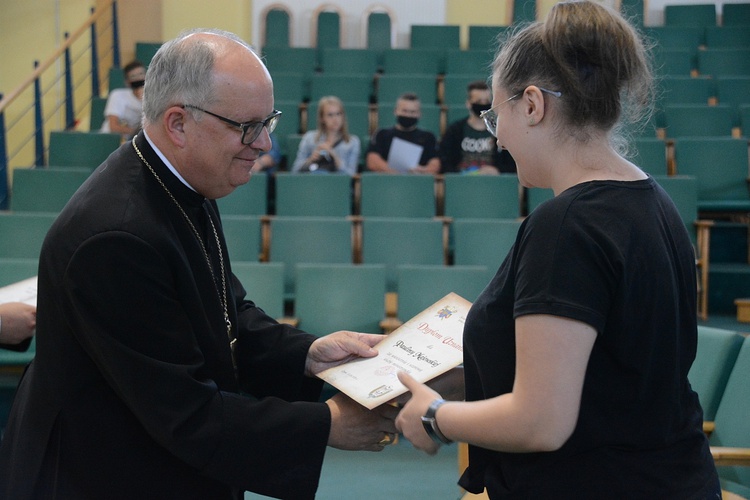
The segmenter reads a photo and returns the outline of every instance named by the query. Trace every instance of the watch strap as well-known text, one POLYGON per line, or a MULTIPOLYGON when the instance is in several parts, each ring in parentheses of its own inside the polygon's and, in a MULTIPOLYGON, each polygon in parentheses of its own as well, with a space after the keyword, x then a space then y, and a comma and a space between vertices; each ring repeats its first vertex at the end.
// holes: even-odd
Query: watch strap
POLYGON ((447 401, 440 399, 436 399, 429 406, 425 414, 421 419, 423 426, 428 435, 439 445, 452 443, 452 441, 445 436, 439 429, 436 419, 436 412, 439 407, 447 401))

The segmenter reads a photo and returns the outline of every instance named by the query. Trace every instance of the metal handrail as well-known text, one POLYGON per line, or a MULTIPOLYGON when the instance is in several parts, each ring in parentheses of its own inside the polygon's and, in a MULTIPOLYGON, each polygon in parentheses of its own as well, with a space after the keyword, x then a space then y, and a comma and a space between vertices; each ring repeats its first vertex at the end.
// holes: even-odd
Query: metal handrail
POLYGON ((5 96, 0 93, 0 210, 8 207, 8 176, 9 164, 34 141, 34 157, 33 166, 44 166, 46 150, 44 128, 48 122, 56 117, 64 118, 65 130, 75 128, 78 122, 76 118, 85 110, 93 98, 100 96, 100 71, 102 54, 98 49, 97 23, 106 13, 111 12, 111 21, 102 31, 106 33, 111 26, 112 45, 110 50, 104 50, 104 57, 112 56, 112 67, 119 67, 119 44, 117 24, 117 0, 101 2, 99 10, 91 8, 91 14, 73 34, 65 33, 65 40, 45 62, 34 61, 34 70, 20 85, 5 96), (59 88, 61 80, 64 85, 64 97, 58 100, 51 113, 45 115, 42 111, 42 102, 45 96, 55 88, 59 88), (6 127, 5 113, 20 96, 33 91, 32 103, 23 107, 12 119, 12 123, 6 127), (72 71, 74 65, 86 52, 91 54, 91 65, 86 74, 74 81, 72 71), (29 121, 32 111, 34 123, 32 133, 23 135, 26 129, 17 129, 23 136, 10 142, 7 134, 23 120, 29 121), (87 79, 91 79, 91 94, 84 94, 84 104, 76 108, 73 97, 76 91, 87 79), (42 75, 55 64, 63 64, 64 70, 55 74, 53 81, 42 90, 41 81, 42 75), (71 57, 71 49, 87 32, 91 33, 90 41, 80 53, 71 57), (14 150, 9 157, 7 152, 9 146, 14 150))

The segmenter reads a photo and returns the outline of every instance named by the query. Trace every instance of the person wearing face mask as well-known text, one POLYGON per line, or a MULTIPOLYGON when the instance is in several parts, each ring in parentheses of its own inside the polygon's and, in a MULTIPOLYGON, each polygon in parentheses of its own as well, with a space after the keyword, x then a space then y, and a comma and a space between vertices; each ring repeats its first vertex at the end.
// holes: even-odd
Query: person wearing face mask
POLYGON ((130 139, 141 127, 142 103, 146 69, 141 62, 134 60, 126 65, 123 69, 125 80, 129 88, 115 89, 110 92, 104 111, 105 119, 101 132, 122 133, 124 139, 130 139))
POLYGON ((458 120, 449 125, 441 139, 439 149, 442 174, 456 172, 468 174, 483 174, 516 173, 516 164, 508 151, 497 147, 495 138, 488 132, 480 113, 491 107, 491 90, 485 81, 477 80, 468 84, 466 106, 469 111, 469 117, 458 120))
POLYGON ((421 115, 421 107, 419 97, 414 93, 408 92, 401 95, 397 101, 394 113, 396 117, 396 123, 394 127, 378 129, 372 136, 366 157, 366 166, 368 170, 379 172, 402 173, 437 174, 440 170, 440 162, 437 151, 437 140, 431 132, 418 128, 418 122, 421 115))

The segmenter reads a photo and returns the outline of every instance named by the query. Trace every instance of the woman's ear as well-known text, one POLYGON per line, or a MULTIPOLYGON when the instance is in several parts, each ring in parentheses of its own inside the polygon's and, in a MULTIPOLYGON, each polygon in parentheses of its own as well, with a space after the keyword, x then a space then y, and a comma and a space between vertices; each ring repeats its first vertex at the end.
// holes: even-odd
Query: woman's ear
POLYGON ((531 85, 525 89, 522 97, 524 106, 524 111, 525 117, 529 126, 534 126, 542 121, 545 115, 545 102, 543 92, 538 87, 531 85))

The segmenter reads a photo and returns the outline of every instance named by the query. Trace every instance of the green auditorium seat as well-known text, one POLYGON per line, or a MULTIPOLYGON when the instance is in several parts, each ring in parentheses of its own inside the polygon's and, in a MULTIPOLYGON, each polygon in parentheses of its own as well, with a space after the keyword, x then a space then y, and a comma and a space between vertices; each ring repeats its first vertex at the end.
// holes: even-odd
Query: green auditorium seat
POLYGON ((148 67, 153 57, 161 46, 163 44, 160 42, 136 42, 135 55, 136 60, 140 61, 144 65, 148 67))
POLYGON ((444 174, 445 215, 454 219, 512 219, 520 216, 519 203, 519 186, 518 177, 514 174, 505 174, 489 176, 465 175, 458 173, 444 174))
POLYGON ((85 132, 52 131, 50 134, 48 164, 55 167, 85 167, 94 168, 98 166, 114 151, 120 146, 122 139, 121 134, 111 133, 85 132))
POLYGON ((696 52, 700 46, 705 45, 705 28, 697 26, 672 26, 665 25, 661 26, 652 26, 644 28, 645 34, 656 43, 659 50, 668 50, 681 49, 696 52))
POLYGON ((397 291, 398 295, 397 318, 403 322, 408 320, 452 291, 472 303, 487 285, 487 270, 485 266, 405 265, 398 265, 397 270, 397 291))
POLYGON ((717 25, 717 5, 712 3, 710 4, 688 4, 664 5, 664 25, 669 26, 679 26, 683 27, 696 26, 704 27, 717 25))
POLYGON ((676 172, 681 175, 692 175, 698 179, 698 207, 700 213, 725 213, 750 212, 750 195, 748 191, 748 144, 746 138, 736 139, 725 137, 696 138, 676 138, 674 145, 676 172))
POLYGON ((231 194, 216 200, 222 216, 233 215, 265 215, 267 212, 267 203, 268 175, 264 173, 253 173, 249 182, 237 187, 231 194))
POLYGON ((253 302, 270 316, 278 320, 284 318, 284 296, 283 292, 284 282, 284 265, 280 263, 239 261, 232 261, 232 271, 242 284, 246 292, 246 299, 253 302))
POLYGON ((443 222, 435 219, 410 219, 399 217, 364 217, 362 221, 362 263, 367 264, 386 264, 386 284, 388 292, 394 292, 397 288, 397 266, 406 264, 427 265, 442 265, 446 263, 443 222))
POLYGON ((456 74, 476 74, 476 73, 488 75, 492 73, 491 67, 494 53, 487 49, 479 49, 475 50, 446 50, 445 75, 456 74))
POLYGON ((122 69, 117 67, 111 67, 108 72, 108 90, 111 91, 115 89, 121 88, 125 87, 124 75, 122 69))
POLYGON ((406 49, 392 48, 384 51, 382 56, 383 62, 383 73, 386 75, 429 75, 435 78, 438 74, 443 72, 445 64, 445 50, 432 48, 406 49))
POLYGON ((524 190, 526 203, 526 214, 530 213, 537 207, 546 201, 553 198, 554 196, 552 189, 542 188, 528 188, 524 190))
POLYGON ((308 332, 321 336, 343 329, 369 333, 381 333, 380 322, 385 318, 385 293, 386 273, 384 265, 352 264, 323 264, 301 263, 296 265, 297 291, 294 306, 294 316, 299 320, 299 327, 308 332))
POLYGON ((276 216, 306 216, 345 217, 351 214, 352 196, 352 181, 350 176, 345 174, 313 175, 306 173, 277 173, 276 178, 276 216))
POLYGON ((638 137, 633 140, 633 154, 631 161, 645 172, 654 175, 668 175, 667 158, 667 146, 665 141, 659 138, 653 137, 638 137))
POLYGON ((743 341, 743 337, 736 332, 729 330, 698 325, 698 340, 696 356, 688 374, 688 378, 693 389, 698 394, 704 414, 704 421, 713 421, 721 398, 743 341))
POLYGON ((697 67, 699 74, 706 75, 710 75, 714 77, 727 76, 750 76, 750 48, 709 49, 698 51, 697 67))
POLYGON ((291 134, 299 134, 301 125, 300 114, 300 102, 288 100, 276 100, 273 107, 283 112, 278 122, 274 132, 277 137, 285 137, 291 134))
POLYGON ((455 104, 446 104, 446 124, 449 125, 458 120, 467 117, 469 113, 464 100, 464 102, 460 102, 455 104))
POLYGON ((38 259, 43 241, 48 231, 58 214, 54 213, 22 213, 0 212, 0 250, 0 258, 25 258, 38 259))
POLYGON ((273 80, 274 94, 275 101, 283 101, 302 102, 309 99, 309 90, 311 73, 287 72, 279 72, 273 71, 271 74, 273 80))
POLYGON ((712 99, 716 94, 715 82, 712 78, 703 76, 699 77, 681 76, 667 75, 659 81, 660 89, 659 101, 663 104, 695 104, 708 105, 712 99))
POLYGON ((284 289, 285 299, 293 299, 295 295, 295 265, 299 263, 336 263, 341 264, 353 262, 353 226, 351 221, 343 217, 283 217, 275 216, 270 223, 270 231, 268 261, 273 262, 282 262, 285 266, 284 289))
POLYGON ((330 48, 337 48, 341 46, 341 15, 337 7, 327 4, 318 8, 314 15, 315 24, 314 29, 314 46, 319 50, 330 48))
POLYGON ((666 138, 674 138, 695 136, 700 137, 731 137, 735 116, 735 110, 729 105, 708 106, 710 105, 669 104, 664 106, 664 121, 666 138))
POLYGON ((371 11, 367 13, 367 23, 366 48, 382 51, 391 48, 395 42, 395 34, 393 30, 392 21, 388 12, 384 11, 371 11))
POLYGON ((107 98, 105 97, 92 97, 90 108, 90 121, 89 130, 92 132, 100 130, 104 122, 104 111, 106 106, 107 98))
POLYGON ((706 28, 705 36, 706 42, 706 47, 710 49, 725 48, 747 48, 750 44, 750 26, 712 26, 706 28))
POLYGON ((403 74, 391 74, 385 73, 379 77, 377 84, 377 100, 378 104, 389 103, 395 103, 399 96, 406 92, 413 92, 417 94, 422 104, 437 104, 437 80, 436 75, 415 74, 411 75, 403 74))
POLYGON ((515 242, 516 236, 522 222, 516 219, 498 220, 476 219, 461 219, 453 221, 451 226, 454 237, 454 252, 453 257, 454 265, 474 265, 485 266, 487 270, 486 283, 493 277, 515 242))
POLYGON ((509 28, 508 26, 496 26, 474 25, 469 25, 468 29, 469 39, 469 50, 483 50, 493 52, 497 47, 499 41, 498 37, 502 36, 509 28))
POLYGON ((721 10, 722 8, 722 26, 750 26, 750 3, 722 3, 721 10))
POLYGON ((262 23, 263 30, 262 39, 262 47, 290 47, 290 33, 290 20, 291 16, 289 10, 285 7, 279 4, 275 4, 265 12, 262 23))
POLYGON ((410 48, 431 48, 454 49, 460 49, 460 26, 456 25, 412 25, 410 29, 410 48))
POLYGON ((261 253, 261 222, 260 217, 248 215, 227 215, 222 217, 222 226, 230 258, 232 262, 237 261, 258 261, 261 253))
POLYGON ((697 49, 670 49, 657 47, 653 52, 654 65, 656 70, 656 74, 662 76, 666 75, 689 76, 696 71, 697 65, 697 49))
POLYGON ((743 136, 746 137, 750 136, 750 103, 739 105, 738 110, 740 127, 741 127, 743 136))
MULTIPOLYGON (((311 79, 310 102, 317 103, 320 98, 324 96, 333 95, 345 102, 369 103, 373 93, 373 74, 333 74, 321 73, 319 74, 314 74, 311 79)), ((312 108, 309 112, 316 112, 312 108)))
POLYGON ((536 21, 537 17, 537 11, 536 0, 513 0, 513 5, 512 20, 514 24, 530 22, 536 21))
POLYGON ((307 47, 292 47, 271 46, 262 48, 262 58, 271 73, 277 72, 307 74, 312 74, 317 68, 317 54, 316 49, 307 47))
POLYGON ((38 258, 14 258, 0 257, 0 287, 10 285, 32 277, 36 276, 38 272, 38 258))
MULTIPOLYGON (((446 74, 443 79, 442 104, 449 106, 462 106, 465 113, 468 114, 468 110, 464 107, 467 99, 467 88, 468 84, 474 81, 484 81, 490 84, 488 80, 490 73, 488 72, 475 71, 467 74, 446 74)), ((449 124, 453 119, 448 120, 449 124)))
POLYGON ((715 425, 709 437, 709 442, 721 483, 722 489, 740 495, 744 498, 750 498, 750 417, 750 383, 750 341, 745 337, 731 372, 717 409, 714 421, 715 425), (738 459, 738 457, 743 455, 744 459, 738 459))
POLYGON ((319 64, 322 71, 327 74, 354 74, 373 75, 377 72, 378 66, 378 55, 376 50, 356 48, 325 48, 320 51, 320 59, 319 64))
MULTIPOLYGON (((716 92, 717 101, 721 104, 727 104, 736 107, 745 104, 750 104, 750 75, 746 76, 719 76, 715 78, 716 92)), ((747 132, 744 134, 747 136, 747 132)))
POLYGON ((52 167, 48 168, 32 168, 26 169, 18 168, 14 169, 11 203, 11 209, 16 212, 59 212, 84 181, 88 178, 93 170, 89 168, 61 167, 52 167))
POLYGON ((282 148, 282 152, 286 157, 286 167, 287 171, 291 171, 291 169, 296 159, 296 158, 302 138, 302 134, 290 134, 285 137, 284 143, 282 148))
POLYGON ((435 180, 432 175, 410 175, 363 172, 360 179, 359 188, 359 213, 365 217, 400 217, 413 218, 418 217, 431 218, 436 215, 435 180))

